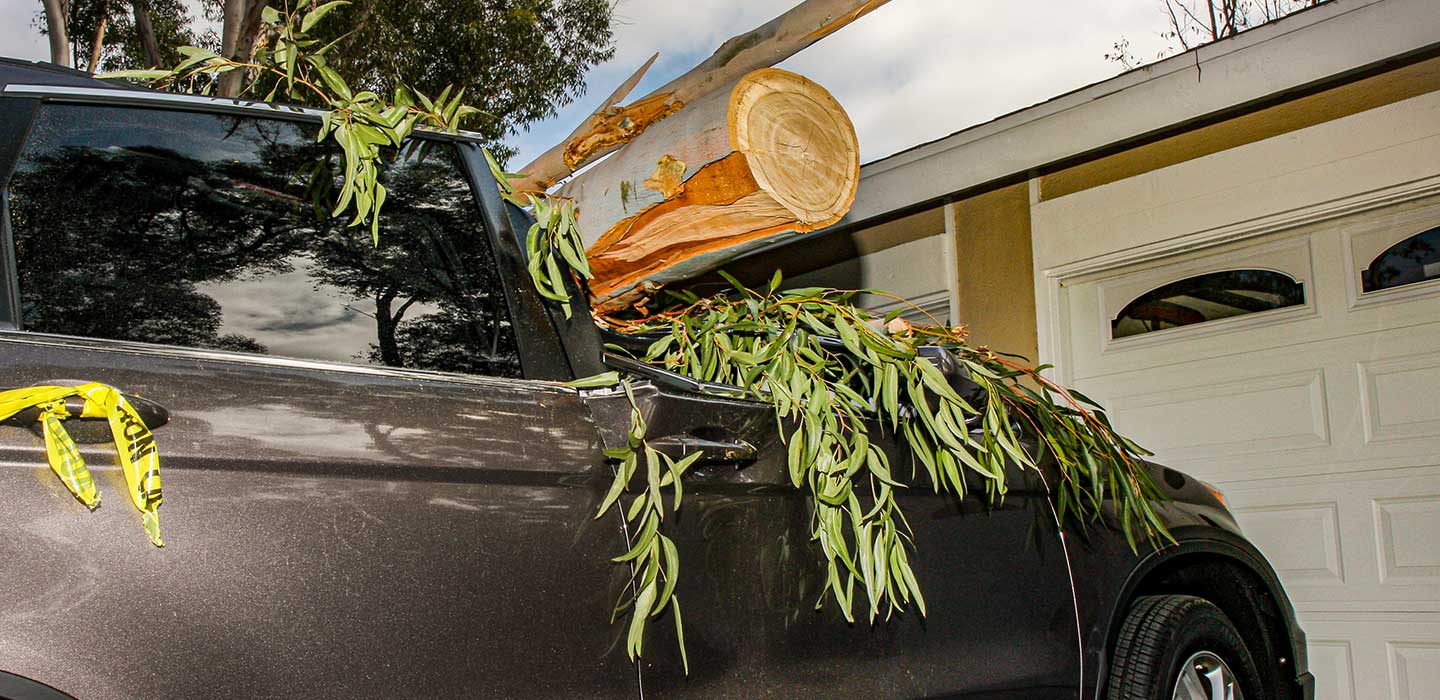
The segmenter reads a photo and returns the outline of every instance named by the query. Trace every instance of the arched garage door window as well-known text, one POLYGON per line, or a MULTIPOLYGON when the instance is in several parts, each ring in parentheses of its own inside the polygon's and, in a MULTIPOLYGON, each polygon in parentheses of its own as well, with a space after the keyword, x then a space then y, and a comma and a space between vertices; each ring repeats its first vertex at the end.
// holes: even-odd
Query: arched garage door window
POLYGON ((1368 293, 1432 280, 1440 279, 1440 226, 1411 236, 1393 245, 1371 261, 1369 265, 1362 273, 1362 291, 1368 293))
POLYGON ((1150 332, 1304 304, 1304 285, 1284 273, 1259 269, 1240 269, 1213 272, 1195 276, 1161 286, 1141 295, 1126 305, 1112 321, 1112 337, 1117 339, 1150 332))

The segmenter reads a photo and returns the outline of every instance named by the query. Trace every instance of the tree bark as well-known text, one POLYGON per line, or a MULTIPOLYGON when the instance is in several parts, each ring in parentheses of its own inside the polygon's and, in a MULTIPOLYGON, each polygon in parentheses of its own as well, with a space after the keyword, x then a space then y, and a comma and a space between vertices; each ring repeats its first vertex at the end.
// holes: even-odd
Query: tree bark
POLYGON ((108 24, 109 0, 102 0, 101 11, 95 34, 93 38, 88 70, 92 73, 98 72, 99 63, 103 50, 104 39, 108 24))
MULTIPOLYGON (((267 4, 266 0, 224 0, 224 10, 222 28, 222 55, 237 61, 248 61, 254 48, 256 40, 262 27, 262 13, 267 4)), ((223 97, 234 97, 238 95, 244 83, 245 71, 237 70, 220 75, 216 93, 223 97)))
POLYGON ((62 0, 41 0, 46 18, 46 29, 50 48, 51 62, 60 66, 71 67, 71 50, 67 27, 67 3, 62 0))
POLYGON ((754 70, 773 66, 882 5, 889 0, 804 0, 793 8, 758 28, 727 40, 704 62, 629 106, 605 110, 565 142, 555 146, 518 171, 528 176, 516 184, 523 189, 547 189, 583 166, 613 151, 638 136, 653 124, 682 109, 687 105, 729 85, 754 70))
POLYGON ((148 67, 157 68, 161 66, 163 62, 151 20, 148 0, 132 0, 132 12, 137 34, 141 42, 148 67))
POLYGON ((822 87, 798 75, 769 67, 746 75, 729 88, 713 92, 677 114, 656 123, 619 152, 566 183, 558 192, 577 201, 579 225, 594 277, 589 285, 594 305, 604 311, 629 306, 667 284, 703 273, 742 253, 838 222, 853 201, 859 177, 858 146, 853 126, 841 106, 822 87))

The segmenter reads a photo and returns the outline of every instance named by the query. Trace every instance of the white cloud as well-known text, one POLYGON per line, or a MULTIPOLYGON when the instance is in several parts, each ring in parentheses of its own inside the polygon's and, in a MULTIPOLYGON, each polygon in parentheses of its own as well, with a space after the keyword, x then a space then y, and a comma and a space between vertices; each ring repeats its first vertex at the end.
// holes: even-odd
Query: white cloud
POLYGON ((896 1, 782 64, 827 86, 853 115, 865 160, 871 160, 993 118, 1119 73, 1121 68, 1103 56, 1123 34, 1135 45, 1155 34, 1154 0, 1097 3, 1053 2, 1018 3, 1005 0, 952 0, 944 2, 896 1))
MULTIPOLYGON (((1164 45, 1157 33, 1164 27, 1158 0, 1105 0, 1097 3, 1068 0, 895 0, 780 65, 824 84, 846 108, 856 125, 864 160, 869 161, 1118 74, 1121 66, 1103 59, 1116 40, 1127 38, 1135 55, 1149 59, 1164 45)), ((518 165, 565 136, 617 84, 655 50, 663 56, 631 98, 662 84, 709 55, 724 39, 757 26, 794 5, 789 0, 621 0, 617 8, 617 58, 591 71, 586 98, 510 141, 519 149, 518 165)))
MULTIPOLYGON (((854 120, 866 162, 1116 75, 1121 67, 1102 58, 1116 40, 1127 38, 1135 55, 1150 60, 1163 45, 1157 33, 1165 27, 1159 0, 1028 0, 895 0, 780 65, 818 81, 836 95, 854 120)), ((725 39, 759 25, 793 6, 793 0, 618 0, 615 17, 616 57, 592 70, 588 77, 589 91, 579 102, 509 140, 520 152, 515 162, 519 165, 565 136, 607 94, 654 52, 662 56, 631 98, 642 95, 702 61, 725 39)), ((0 0, 0 54, 43 60, 47 54, 45 41, 30 24, 40 4, 34 0, 0 0)))

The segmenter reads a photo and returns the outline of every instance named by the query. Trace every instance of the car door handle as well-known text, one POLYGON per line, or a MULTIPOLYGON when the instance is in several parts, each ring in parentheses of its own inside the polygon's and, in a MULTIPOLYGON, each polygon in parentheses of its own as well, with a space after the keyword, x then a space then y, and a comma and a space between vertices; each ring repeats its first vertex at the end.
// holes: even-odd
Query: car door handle
MULTIPOLYGON (((162 405, 152 400, 125 392, 120 392, 126 402, 131 404, 147 427, 152 431, 168 423, 169 411, 162 405)), ((40 408, 30 407, 19 412, 3 422, 16 425, 26 425, 36 422, 40 416, 40 408)), ((66 408, 74 416, 79 416, 83 410, 85 401, 81 396, 70 396, 65 399, 66 408)), ((71 381, 56 381, 52 382, 40 382, 32 386, 66 386, 76 384, 71 381)))
POLYGON ((659 452, 677 460, 698 452, 702 455, 696 460, 695 466, 733 465, 738 469, 754 463, 759 455, 755 446, 742 439, 730 437, 701 437, 692 435, 680 434, 647 440, 647 444, 659 452))

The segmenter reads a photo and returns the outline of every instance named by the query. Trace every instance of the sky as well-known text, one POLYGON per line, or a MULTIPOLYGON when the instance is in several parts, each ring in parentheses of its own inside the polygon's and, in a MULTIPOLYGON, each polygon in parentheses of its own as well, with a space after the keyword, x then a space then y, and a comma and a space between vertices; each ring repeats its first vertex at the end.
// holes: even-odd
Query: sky
MULTIPOLYGON (((779 65, 804 75, 828 89, 848 111, 856 128, 865 163, 1119 74, 1121 66, 1104 58, 1118 39, 1128 39, 1132 54, 1149 61, 1167 44, 1158 34, 1165 28, 1162 0, 894 0, 779 65)), ((615 58, 590 70, 586 95, 554 116, 506 139, 519 151, 513 163, 520 165, 563 138, 616 86, 655 51, 662 55, 630 98, 640 97, 708 57, 725 39, 764 23, 794 5, 793 0, 615 0, 615 58)), ((48 54, 44 40, 31 24, 40 0, 0 0, 0 55, 44 60, 48 54)))

